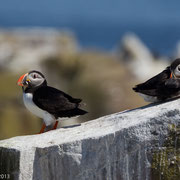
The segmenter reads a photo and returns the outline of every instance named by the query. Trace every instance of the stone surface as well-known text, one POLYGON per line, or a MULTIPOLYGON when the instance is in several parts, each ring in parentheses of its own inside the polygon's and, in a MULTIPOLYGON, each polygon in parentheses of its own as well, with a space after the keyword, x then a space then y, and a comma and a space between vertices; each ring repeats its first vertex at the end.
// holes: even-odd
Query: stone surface
MULTIPOLYGON (((110 115, 84 123, 76 127, 62 128, 39 135, 15 137, 7 140, 0 141, 0 174, 10 174, 11 179, 30 180, 28 179, 39 180, 91 180, 95 179, 102 180, 106 179, 111 180, 141 180, 156 179, 152 176, 163 176, 163 169, 160 173, 160 175, 156 172, 159 166, 157 158, 153 158, 163 149, 166 148, 165 143, 170 134, 171 128, 180 125, 180 99, 159 104, 152 104, 147 106, 110 115)), ((161 158, 161 154, 157 156, 161 158)), ((179 175, 177 171, 177 178, 179 175)), ((175 146, 177 150, 176 143, 175 146)))
POLYGON ((140 80, 146 80, 151 77, 157 74, 162 71, 168 66, 169 66, 169 61, 167 61, 168 59, 164 57, 154 57, 153 54, 148 48, 135 34, 129 33, 123 37, 121 44, 120 53, 119 51, 120 59, 122 59, 126 63, 130 70, 135 76, 137 78, 140 80))
POLYGON ((27 28, 16 28, 8 31, 4 31, 0 28, 0 70, 9 70, 16 73, 23 70, 36 69, 42 69, 41 64, 46 58, 65 53, 69 54, 75 54, 78 50, 78 44, 75 38, 74 34, 69 31, 61 31, 51 28, 27 28))

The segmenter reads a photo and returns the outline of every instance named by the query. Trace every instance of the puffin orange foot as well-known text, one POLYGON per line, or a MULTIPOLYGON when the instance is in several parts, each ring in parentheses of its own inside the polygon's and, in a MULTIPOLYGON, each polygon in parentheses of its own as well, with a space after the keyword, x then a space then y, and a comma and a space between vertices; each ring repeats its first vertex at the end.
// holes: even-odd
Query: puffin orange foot
POLYGON ((39 133, 39 134, 44 133, 44 131, 46 127, 44 123, 43 123, 42 127, 39 133))
POLYGON ((54 130, 57 128, 58 124, 59 121, 56 121, 53 128, 51 129, 54 130))

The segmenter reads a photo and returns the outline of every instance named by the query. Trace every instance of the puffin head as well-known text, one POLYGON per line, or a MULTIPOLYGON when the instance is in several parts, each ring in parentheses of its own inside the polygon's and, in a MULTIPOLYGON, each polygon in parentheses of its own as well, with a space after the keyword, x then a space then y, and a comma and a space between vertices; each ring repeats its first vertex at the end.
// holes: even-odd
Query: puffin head
POLYGON ((24 88, 37 88, 43 85, 47 85, 47 82, 44 76, 41 72, 34 70, 32 71, 31 71, 28 73, 24 74, 18 79, 17 84, 18 85, 23 87, 24 88))
POLYGON ((170 67, 171 73, 171 77, 178 78, 180 78, 180 58, 179 58, 175 60, 174 60, 171 65, 170 67))

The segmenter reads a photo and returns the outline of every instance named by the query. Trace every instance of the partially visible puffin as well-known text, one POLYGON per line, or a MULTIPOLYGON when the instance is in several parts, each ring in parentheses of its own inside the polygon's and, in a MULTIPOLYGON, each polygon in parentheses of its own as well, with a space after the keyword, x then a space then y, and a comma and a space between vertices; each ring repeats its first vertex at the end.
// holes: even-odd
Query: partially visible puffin
POLYGON ((74 98, 67 94, 55 88, 51 87, 47 85, 47 82, 44 76, 41 72, 34 70, 23 75, 18 79, 17 84, 22 87, 23 93, 23 100, 26 107, 30 112, 43 119, 44 121, 43 125, 39 133, 43 133, 46 127, 51 125, 54 124, 53 130, 57 128, 59 118, 68 118, 76 116, 83 115, 87 113, 86 111, 79 108, 80 104, 80 102, 83 100, 74 98))
POLYGON ((170 66, 169 66, 163 71, 159 74, 155 76, 143 83, 136 85, 133 89, 134 91, 139 93, 144 99, 145 101, 152 102, 157 102, 166 100, 180 96, 180 58, 179 58, 175 60, 174 60, 170 66))

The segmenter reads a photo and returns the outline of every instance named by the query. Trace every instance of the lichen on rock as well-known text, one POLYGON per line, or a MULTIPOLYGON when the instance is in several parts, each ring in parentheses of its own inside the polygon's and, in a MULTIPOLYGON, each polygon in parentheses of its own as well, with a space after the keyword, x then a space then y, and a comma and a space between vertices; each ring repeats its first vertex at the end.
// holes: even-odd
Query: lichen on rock
POLYGON ((169 133, 162 147, 156 148, 158 149, 153 150, 152 172, 152 175, 153 179, 157 179, 172 180, 179 180, 180 178, 180 123, 176 124, 178 125, 172 124, 169 128, 169 133))

